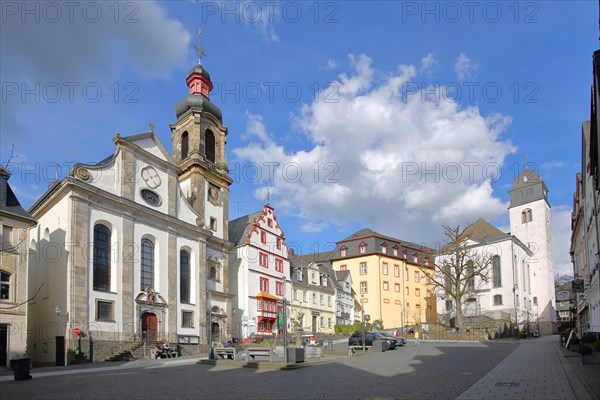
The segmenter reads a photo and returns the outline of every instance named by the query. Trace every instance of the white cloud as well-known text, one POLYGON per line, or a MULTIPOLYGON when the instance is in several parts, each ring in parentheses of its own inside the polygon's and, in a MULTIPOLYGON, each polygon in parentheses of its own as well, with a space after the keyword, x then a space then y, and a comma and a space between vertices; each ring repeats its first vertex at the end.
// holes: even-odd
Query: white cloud
POLYGON ((455 71, 459 80, 463 81, 466 79, 474 79, 477 71, 479 67, 478 64, 471 62, 470 58, 467 57, 465 53, 461 52, 458 57, 455 63, 454 68, 455 71))
POLYGON ((573 275, 573 267, 569 252, 570 248, 571 230, 571 207, 567 205, 560 205, 552 208, 551 213, 552 237, 552 253, 554 274, 565 275, 573 275))
POLYGON ((337 102, 325 102, 320 99, 304 105, 300 114, 295 116, 294 124, 305 133, 312 144, 304 150, 287 149, 275 141, 276 134, 268 135, 263 116, 248 114, 247 144, 234 150, 234 155, 243 162, 276 163, 278 167, 273 180, 269 182, 273 201, 282 212, 298 217, 305 223, 304 230, 323 229, 325 223, 346 226, 356 222, 388 234, 413 240, 426 240, 436 236, 441 224, 474 222, 478 217, 493 218, 506 214, 507 205, 494 196, 490 182, 494 168, 502 165, 506 155, 517 150, 511 143, 499 137, 510 123, 510 117, 498 114, 483 116, 476 107, 461 107, 458 103, 424 101, 420 93, 403 98, 402 86, 415 77, 415 66, 400 66, 395 74, 375 74, 371 59, 364 55, 350 56, 353 73, 340 73, 334 84, 338 87, 337 102), (374 76, 386 76, 382 81, 376 81, 374 76))
MULTIPOLYGON (((62 100, 68 99, 69 87, 76 92, 86 85, 92 84, 100 86, 107 93, 119 79, 123 71, 129 71, 144 78, 169 78, 173 69, 188 65, 191 52, 191 35, 184 28, 180 21, 169 17, 163 6, 154 1, 121 3, 101 2, 73 2, 69 5, 65 2, 53 2, 50 7, 41 2, 31 3, 31 10, 39 9, 39 22, 35 23, 36 13, 25 16, 19 12, 4 16, 0 38, 0 76, 3 84, 29 88, 57 86, 63 90, 62 100), (20 17, 25 17, 25 24, 20 17)), ((33 104, 27 104, 18 94, 8 97, 0 109, 1 132, 7 141, 22 144, 31 140, 27 135, 27 126, 23 122, 26 112, 33 104)), ((127 82, 119 82, 121 88, 127 82)))
POLYGON ((426 56, 421 59, 421 65, 420 72, 425 74, 429 76, 433 75, 438 69, 439 68, 439 64, 433 53, 428 53, 426 56))
POLYGON ((320 68, 321 70, 325 70, 329 71, 335 69, 339 66, 337 62, 335 60, 331 59, 329 59, 326 65, 320 68))
POLYGON ((81 79, 101 80, 113 76, 126 66, 145 77, 169 77, 172 69, 185 64, 190 52, 191 35, 186 31, 180 21, 168 17, 164 8, 155 1, 135 3, 117 15, 110 3, 94 3, 96 6, 86 8, 87 12, 83 12, 84 6, 73 14, 73 22, 70 22, 68 8, 62 9, 61 17, 56 22, 43 18, 37 23, 22 23, 19 15, 7 17, 3 24, 2 45, 2 76, 11 79, 39 81, 77 81, 81 79), (95 15, 99 15, 97 22, 90 22, 95 20, 95 15), (94 15, 97 6, 99 11, 94 15))

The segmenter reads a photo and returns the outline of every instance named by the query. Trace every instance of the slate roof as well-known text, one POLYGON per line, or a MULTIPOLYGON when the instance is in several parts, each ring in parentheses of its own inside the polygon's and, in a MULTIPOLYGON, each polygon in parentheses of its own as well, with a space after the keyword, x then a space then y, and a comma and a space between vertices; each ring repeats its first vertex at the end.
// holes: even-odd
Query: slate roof
POLYGON ((538 173, 531 169, 526 168, 516 177, 510 191, 512 191, 526 187, 530 186, 537 183, 543 183, 542 179, 538 173), (523 176, 527 178, 525 182, 523 179, 523 176))
POLYGON ((344 270, 342 271, 335 271, 336 277, 337 280, 340 281, 345 280, 350 273, 350 271, 348 270, 344 270))
POLYGON ((302 255, 295 254, 294 256, 299 259, 302 259, 307 262, 314 262, 319 263, 330 262, 337 254, 337 249, 333 249, 333 250, 317 253, 308 254, 302 255))
POLYGON ((236 245, 245 244, 246 236, 251 232, 253 225, 254 220, 259 218, 263 211, 262 208, 260 211, 240 217, 236 219, 229 221, 229 241, 236 245))
POLYGON ((370 237, 372 236, 392 242, 397 243, 403 246, 409 247, 415 249, 432 250, 425 247, 421 245, 414 243, 405 241, 382 234, 375 231, 369 228, 365 228, 356 232, 344 239, 336 243, 339 243, 349 241, 356 239, 370 237))
POLYGON ((480 242, 490 242, 505 239, 509 239, 511 236, 508 234, 501 231, 482 218, 480 218, 474 223, 467 227, 463 233, 471 239, 480 242))
POLYGON ((13 191, 8 183, 8 179, 10 178, 10 173, 4 168, 0 166, 0 212, 11 216, 30 221, 35 223, 36 221, 21 205, 13 191))

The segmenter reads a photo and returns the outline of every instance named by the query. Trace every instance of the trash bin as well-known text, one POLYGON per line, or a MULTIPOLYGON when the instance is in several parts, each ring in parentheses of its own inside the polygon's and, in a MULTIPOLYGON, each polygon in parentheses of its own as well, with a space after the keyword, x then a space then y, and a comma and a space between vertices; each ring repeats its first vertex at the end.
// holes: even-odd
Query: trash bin
POLYGON ((13 365, 14 379, 17 380, 27 380, 32 378, 30 374, 30 359, 28 358, 21 359, 11 360, 11 364, 13 365))

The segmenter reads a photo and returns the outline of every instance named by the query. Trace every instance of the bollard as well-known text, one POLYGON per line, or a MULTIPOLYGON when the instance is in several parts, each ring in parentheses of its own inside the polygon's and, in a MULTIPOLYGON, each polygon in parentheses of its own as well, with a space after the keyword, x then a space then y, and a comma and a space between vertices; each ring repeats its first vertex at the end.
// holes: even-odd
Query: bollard
POLYGON ((328 351, 333 351, 333 340, 329 339, 331 340, 328 340, 328 351))

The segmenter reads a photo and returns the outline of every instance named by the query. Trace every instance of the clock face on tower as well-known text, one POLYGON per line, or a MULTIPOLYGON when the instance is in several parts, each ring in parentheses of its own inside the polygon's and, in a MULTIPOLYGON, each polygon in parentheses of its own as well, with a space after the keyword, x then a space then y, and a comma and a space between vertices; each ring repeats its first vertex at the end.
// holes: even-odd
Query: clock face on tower
POLYGON ((156 189, 161 184, 161 180, 156 171, 153 167, 149 166, 142 169, 141 174, 142 177, 147 186, 153 189, 156 189))

